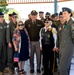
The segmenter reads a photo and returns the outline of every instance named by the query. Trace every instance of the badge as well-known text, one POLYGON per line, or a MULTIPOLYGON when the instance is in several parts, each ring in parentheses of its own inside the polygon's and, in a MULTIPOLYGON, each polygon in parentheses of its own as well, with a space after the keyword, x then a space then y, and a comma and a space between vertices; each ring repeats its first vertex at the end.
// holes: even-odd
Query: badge
POLYGON ((65 25, 64 28, 68 28, 68 25, 65 25))
POLYGON ((50 38, 50 35, 48 33, 48 38, 50 38))

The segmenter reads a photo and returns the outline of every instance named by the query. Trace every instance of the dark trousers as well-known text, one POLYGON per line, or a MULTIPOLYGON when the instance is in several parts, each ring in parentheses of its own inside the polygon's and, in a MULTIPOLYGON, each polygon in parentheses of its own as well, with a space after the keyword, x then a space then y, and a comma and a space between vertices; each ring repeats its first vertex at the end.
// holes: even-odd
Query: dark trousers
POLYGON ((8 67, 11 69, 15 68, 13 67, 18 67, 18 63, 14 63, 13 59, 14 57, 14 51, 15 53, 14 47, 10 48, 8 46, 7 53, 7 59, 8 67))
POLYGON ((54 52, 52 50, 52 48, 48 45, 44 45, 42 49, 43 51, 43 60, 44 72, 45 75, 50 75, 48 74, 53 75, 52 71, 53 67, 54 52))
POLYGON ((4 69, 6 65, 6 47, 5 43, 0 43, 0 71, 1 73, 4 69))

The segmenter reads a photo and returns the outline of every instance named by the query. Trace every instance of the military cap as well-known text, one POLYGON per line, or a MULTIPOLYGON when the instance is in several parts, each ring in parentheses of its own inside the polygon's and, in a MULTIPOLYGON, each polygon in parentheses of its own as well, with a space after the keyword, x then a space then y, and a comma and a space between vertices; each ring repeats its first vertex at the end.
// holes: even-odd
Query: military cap
POLYGON ((0 14, 0 15, 4 15, 1 11, 0 14))
POLYGON ((45 13, 43 11, 39 11, 39 13, 45 13))
POLYGON ((45 15, 50 15, 49 11, 48 13, 47 11, 45 15))
POLYGON ((47 21, 51 21, 51 19, 49 17, 48 19, 44 19, 44 23, 47 21))
POLYGON ((36 10, 32 10, 31 13, 31 15, 37 15, 38 14, 36 10))
POLYGON ((60 15, 58 16, 63 15, 61 11, 59 14, 60 15))
POLYGON ((62 9, 63 12, 66 11, 69 13, 73 12, 72 11, 70 8, 64 7, 62 9))
POLYGON ((12 14, 12 16, 17 15, 14 11, 12 14))

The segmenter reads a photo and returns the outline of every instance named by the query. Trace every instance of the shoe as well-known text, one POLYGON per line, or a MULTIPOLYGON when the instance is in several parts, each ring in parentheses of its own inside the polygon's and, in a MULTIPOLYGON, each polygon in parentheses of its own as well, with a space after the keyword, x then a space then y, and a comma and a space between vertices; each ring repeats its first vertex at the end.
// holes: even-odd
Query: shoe
POLYGON ((5 70, 4 68, 3 73, 8 73, 9 72, 6 68, 5 70))
POLYGON ((14 74, 14 70, 13 69, 9 69, 9 73, 12 74, 14 74))
POLYGON ((34 73, 34 69, 32 69, 31 68, 30 73, 34 73))
POLYGON ((41 73, 40 69, 37 69, 37 73, 41 73))
POLYGON ((0 75, 3 75, 3 72, 0 72, 0 75))

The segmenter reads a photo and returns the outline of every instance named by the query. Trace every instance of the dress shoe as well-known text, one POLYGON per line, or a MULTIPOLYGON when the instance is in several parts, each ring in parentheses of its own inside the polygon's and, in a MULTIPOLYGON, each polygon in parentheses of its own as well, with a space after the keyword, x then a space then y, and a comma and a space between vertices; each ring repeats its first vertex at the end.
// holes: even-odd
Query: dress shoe
POLYGON ((34 73, 34 69, 32 69, 31 68, 30 73, 34 73))
POLYGON ((40 69, 37 69, 37 73, 41 73, 40 69))

